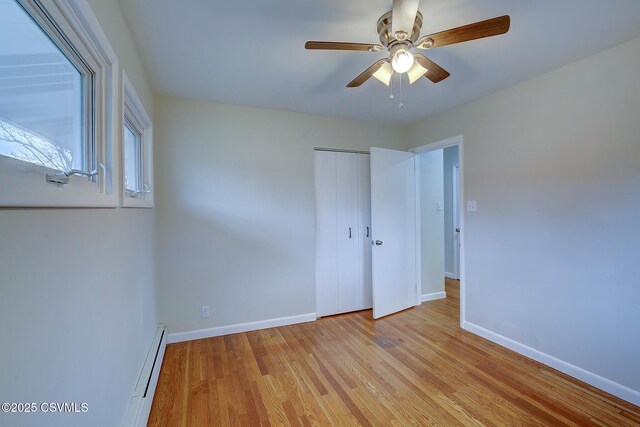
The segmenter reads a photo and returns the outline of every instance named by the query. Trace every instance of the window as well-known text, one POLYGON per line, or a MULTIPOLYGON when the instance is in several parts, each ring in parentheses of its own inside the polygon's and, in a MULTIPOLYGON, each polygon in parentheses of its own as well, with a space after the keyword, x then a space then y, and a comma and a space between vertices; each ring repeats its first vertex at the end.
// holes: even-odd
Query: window
POLYGON ((93 77, 89 69, 71 53, 70 47, 58 41, 58 46, 50 37, 16 0, 0 0, 0 154, 55 170, 86 169, 93 167, 93 150, 92 135, 84 131, 91 129, 91 119, 92 101, 90 97, 93 77))
POLYGON ((123 166, 122 171, 122 207, 153 207, 152 180, 152 124, 150 119, 123 70, 122 76, 123 88, 122 86, 123 104, 122 149, 123 166))
POLYGON ((142 186, 143 182, 142 170, 142 132, 137 129, 125 115, 124 140, 124 189, 132 195, 144 191, 142 186))
POLYGON ((111 141, 114 129, 112 89, 116 83, 117 60, 87 3, 70 0, 0 0, 0 183, 0 206, 116 206, 118 197, 113 190, 111 171, 116 166, 113 162, 116 147, 111 141), (64 179, 48 179, 56 174, 64 179))

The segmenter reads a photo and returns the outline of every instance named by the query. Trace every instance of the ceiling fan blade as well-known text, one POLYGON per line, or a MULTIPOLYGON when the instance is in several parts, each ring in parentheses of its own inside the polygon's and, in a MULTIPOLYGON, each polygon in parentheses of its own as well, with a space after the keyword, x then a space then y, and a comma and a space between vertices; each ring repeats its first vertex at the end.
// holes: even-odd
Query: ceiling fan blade
POLYGON ((423 55, 415 53, 414 56, 415 60, 424 68, 428 71, 423 75, 434 83, 438 83, 450 76, 450 73, 445 70, 437 64, 429 59, 423 55))
POLYGON ((392 19, 391 23, 392 25, 392 32, 394 35, 399 32, 405 32, 408 39, 412 34, 420 1, 421 0, 393 0, 392 19))
POLYGON ((503 16, 471 24, 447 30, 422 37, 415 45, 417 48, 424 49, 435 48, 458 43, 489 37, 504 34, 508 32, 510 27, 510 16, 503 16))
POLYGON ((360 86, 369 79, 381 68, 388 62, 385 58, 381 60, 377 61, 368 68, 348 84, 347 85, 348 88, 358 87, 360 86))
POLYGON ((305 49, 312 50, 334 50, 357 51, 362 51, 377 52, 382 50, 384 46, 377 44, 358 43, 342 42, 311 41, 307 41, 305 44, 305 49))

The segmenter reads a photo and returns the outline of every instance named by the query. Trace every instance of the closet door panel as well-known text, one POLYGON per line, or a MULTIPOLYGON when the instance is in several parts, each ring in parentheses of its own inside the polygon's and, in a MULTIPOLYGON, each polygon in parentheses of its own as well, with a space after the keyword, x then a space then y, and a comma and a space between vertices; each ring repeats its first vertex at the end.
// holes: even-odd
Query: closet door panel
POLYGON ((370 156, 365 154, 360 154, 358 157, 358 195, 359 235, 359 293, 361 297, 360 309, 368 309, 372 307, 371 256, 372 247, 371 244, 371 205, 370 182, 370 156))
POLYGON ((353 153, 337 153, 337 246, 338 280, 338 313, 346 312, 360 309, 361 291, 358 278, 359 270, 359 260, 358 253, 359 247, 358 214, 358 155, 353 153))
POLYGON ((338 273, 336 249, 338 245, 337 238, 337 172, 336 153, 331 152, 315 151, 315 170, 316 220, 316 315, 319 317, 338 313, 338 273))

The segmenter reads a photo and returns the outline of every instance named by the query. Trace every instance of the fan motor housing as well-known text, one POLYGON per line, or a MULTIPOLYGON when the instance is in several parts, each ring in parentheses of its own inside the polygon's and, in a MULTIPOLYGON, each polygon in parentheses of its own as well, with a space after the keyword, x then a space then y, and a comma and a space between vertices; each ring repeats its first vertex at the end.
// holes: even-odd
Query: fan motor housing
MULTIPOLYGON (((378 32, 381 44, 386 47, 391 43, 397 40, 395 35, 392 32, 392 12, 390 11, 380 17, 377 23, 377 32, 378 32)), ((418 40, 423 22, 423 15, 418 11, 416 17, 414 24, 412 34, 407 39, 414 43, 418 40)))

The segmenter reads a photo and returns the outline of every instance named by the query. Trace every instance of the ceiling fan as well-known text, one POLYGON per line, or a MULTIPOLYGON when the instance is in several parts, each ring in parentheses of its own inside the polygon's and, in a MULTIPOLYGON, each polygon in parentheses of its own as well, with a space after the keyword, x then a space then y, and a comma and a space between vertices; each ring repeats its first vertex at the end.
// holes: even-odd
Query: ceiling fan
POLYGON ((426 50, 468 41, 504 34, 508 32, 510 27, 510 19, 507 15, 467 25, 420 37, 423 20, 423 16, 418 10, 420 0, 393 0, 393 9, 381 16, 376 24, 381 44, 315 41, 306 41, 305 48, 309 50, 339 50, 377 52, 389 51, 389 57, 378 60, 348 84, 349 89, 360 86, 373 76, 388 86, 394 72, 401 74, 407 73, 409 82, 413 83, 423 76, 436 83, 448 78, 451 74, 420 53, 411 53, 413 49, 426 50))

